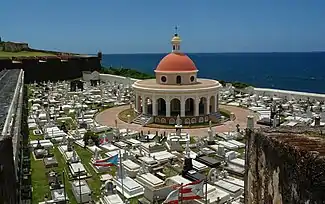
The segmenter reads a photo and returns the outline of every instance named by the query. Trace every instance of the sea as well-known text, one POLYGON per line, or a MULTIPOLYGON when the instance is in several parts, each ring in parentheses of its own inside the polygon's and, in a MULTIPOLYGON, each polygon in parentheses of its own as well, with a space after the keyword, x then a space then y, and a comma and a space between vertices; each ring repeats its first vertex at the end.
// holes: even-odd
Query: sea
MULTIPOLYGON (((237 81, 247 83, 255 87, 298 91, 316 93, 325 93, 325 52, 310 52, 306 53, 192 53, 188 55, 195 63, 199 71, 198 76, 202 78, 207 78, 232 82, 237 81)), ((154 74, 154 70, 160 61, 167 53, 159 54, 103 54, 102 65, 106 67, 121 67, 133 69, 150 74, 154 74)))

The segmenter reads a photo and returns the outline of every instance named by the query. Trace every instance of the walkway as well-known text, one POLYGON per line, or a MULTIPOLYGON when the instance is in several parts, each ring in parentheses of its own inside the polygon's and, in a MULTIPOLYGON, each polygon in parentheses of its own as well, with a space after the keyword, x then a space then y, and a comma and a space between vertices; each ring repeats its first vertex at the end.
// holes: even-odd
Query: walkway
MULTIPOLYGON (((124 106, 120 106, 111 108, 104 111, 98 114, 95 119, 99 124, 104 125, 111 127, 115 127, 115 119, 117 120, 117 124, 120 129, 125 129, 127 128, 131 130, 141 131, 142 130, 145 132, 149 131, 153 133, 157 131, 161 133, 165 131, 168 132, 173 132, 173 129, 163 129, 143 127, 141 125, 133 124, 129 124, 122 121, 118 118, 118 114, 122 111, 129 108, 129 104, 124 106)), ((251 111, 247 109, 239 108, 241 107, 229 106, 221 105, 220 107, 234 113, 236 117, 236 121, 229 121, 222 125, 213 127, 216 132, 223 132, 236 130, 236 125, 239 124, 241 128, 246 128, 247 118, 248 115, 255 115, 255 121, 258 119, 257 115, 251 111)), ((193 136, 207 136, 208 127, 204 128, 190 129, 183 129, 188 133, 193 136)))

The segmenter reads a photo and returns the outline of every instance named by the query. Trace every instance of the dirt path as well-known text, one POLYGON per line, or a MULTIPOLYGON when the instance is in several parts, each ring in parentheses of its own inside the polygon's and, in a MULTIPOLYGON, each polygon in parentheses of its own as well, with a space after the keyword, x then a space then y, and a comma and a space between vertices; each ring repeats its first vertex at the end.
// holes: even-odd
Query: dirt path
MULTIPOLYGON (((122 121, 118 118, 118 114, 122 111, 129 108, 129 104, 125 106, 120 106, 108 109, 96 115, 95 119, 99 124, 104 125, 111 127, 115 127, 115 119, 117 119, 117 123, 119 128, 124 129, 129 128, 127 129, 139 131, 143 130, 145 132, 149 131, 154 132, 158 131, 159 132, 174 132, 174 129, 163 129, 143 127, 141 125, 133 124, 129 124, 122 121)), ((247 116, 250 115, 255 115, 255 122, 258 116, 251 111, 247 109, 239 108, 241 107, 229 106, 221 105, 220 107, 234 113, 236 117, 235 121, 229 121, 224 124, 219 126, 213 127, 216 132, 223 132, 236 130, 236 125, 239 124, 241 128, 246 128, 247 116)), ((208 128, 187 129, 183 130, 193 136, 206 136, 208 128)))

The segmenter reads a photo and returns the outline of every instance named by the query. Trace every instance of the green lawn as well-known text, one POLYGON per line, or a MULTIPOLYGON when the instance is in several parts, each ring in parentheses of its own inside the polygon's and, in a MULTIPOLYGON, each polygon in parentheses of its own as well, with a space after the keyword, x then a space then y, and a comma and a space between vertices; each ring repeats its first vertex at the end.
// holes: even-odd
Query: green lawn
POLYGON ((118 118, 123 121, 127 123, 128 123, 128 119, 127 115, 130 115, 130 121, 131 121, 137 117, 137 115, 133 109, 127 109, 122 111, 118 114, 118 118))
POLYGON ((43 160, 34 160, 34 158, 32 154, 31 155, 31 163, 32 175, 31 175, 33 191, 32 194, 33 199, 33 203, 38 203, 42 201, 44 201, 44 197, 45 195, 49 195, 50 191, 49 192, 48 180, 45 173, 47 171, 42 161, 43 160))
POLYGON ((77 204, 77 202, 73 194, 72 189, 71 183, 69 181, 68 174, 69 170, 67 165, 62 155, 56 146, 55 148, 54 146, 54 153, 55 157, 59 164, 57 168, 55 168, 55 171, 62 174, 63 170, 65 173, 65 178, 66 188, 66 192, 68 196, 70 203, 71 204, 77 204))
POLYGON ((26 57, 43 56, 54 56, 54 54, 39 52, 22 51, 18 52, 8 52, 0 51, 0 58, 4 58, 19 57, 26 57))

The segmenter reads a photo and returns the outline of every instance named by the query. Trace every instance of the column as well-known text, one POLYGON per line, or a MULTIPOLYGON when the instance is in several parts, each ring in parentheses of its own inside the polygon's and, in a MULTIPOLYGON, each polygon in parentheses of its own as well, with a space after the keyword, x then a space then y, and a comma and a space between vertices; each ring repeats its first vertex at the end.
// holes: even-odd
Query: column
POLYGON ((170 113, 171 115, 170 110, 170 101, 169 100, 167 101, 166 99, 166 117, 170 117, 170 113))
POLYGON ((215 98, 215 112, 218 112, 219 108, 218 105, 219 107, 219 96, 218 92, 215 96, 216 100, 215 98))
POLYGON ((194 106, 194 116, 199 116, 199 108, 200 98, 196 98, 194 102, 195 103, 194 106))
POLYGON ((157 116, 158 115, 157 110, 158 112, 158 104, 156 99, 154 98, 152 98, 152 114, 153 116, 157 116))
POLYGON ((135 97, 135 109, 138 113, 139 111, 139 103, 138 94, 136 94, 135 97))
POLYGON ((210 96, 208 97, 207 98, 205 106, 206 104, 206 109, 205 112, 206 110, 205 114, 209 115, 207 114, 210 114, 210 96))
POLYGON ((180 113, 181 115, 179 116, 184 117, 185 117, 185 101, 184 97, 181 97, 181 99, 180 103, 181 107, 180 106, 181 110, 180 113))
POLYGON ((142 112, 143 114, 147 114, 147 102, 144 96, 142 96, 142 112))

